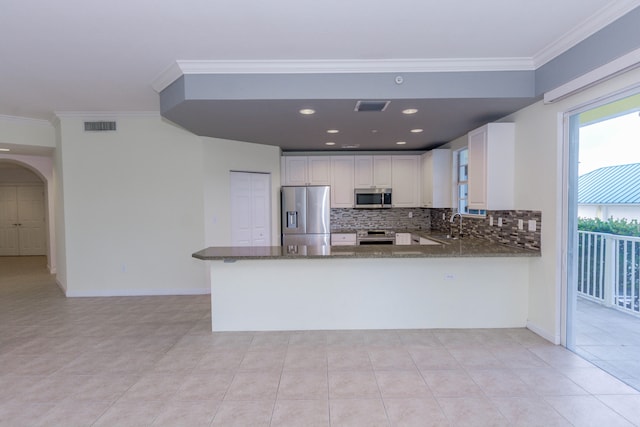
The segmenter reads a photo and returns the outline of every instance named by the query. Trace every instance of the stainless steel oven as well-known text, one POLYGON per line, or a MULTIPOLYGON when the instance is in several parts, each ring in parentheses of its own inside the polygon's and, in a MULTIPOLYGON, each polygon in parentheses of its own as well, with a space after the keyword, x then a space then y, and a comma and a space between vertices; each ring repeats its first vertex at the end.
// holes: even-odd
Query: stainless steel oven
POLYGON ((356 241, 358 245, 395 245, 395 232, 390 230, 361 230, 357 232, 356 241))
POLYGON ((392 208, 392 190, 389 188, 373 188, 363 189, 354 189, 355 208, 364 208, 373 209, 392 208))

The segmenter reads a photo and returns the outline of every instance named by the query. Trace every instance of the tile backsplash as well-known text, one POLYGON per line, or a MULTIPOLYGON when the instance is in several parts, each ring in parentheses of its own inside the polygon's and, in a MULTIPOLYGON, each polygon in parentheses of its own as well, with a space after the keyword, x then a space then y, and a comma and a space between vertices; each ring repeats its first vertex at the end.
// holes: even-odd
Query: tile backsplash
POLYGON ((369 209, 332 208, 331 211, 331 227, 332 231, 363 229, 381 229, 404 230, 429 230, 431 226, 431 217, 429 209, 413 208, 369 209))
MULTIPOLYGON (((463 227, 463 235, 486 239, 499 243, 535 250, 541 250, 541 238, 542 216, 541 211, 515 210, 496 210, 487 212, 486 217, 482 218, 464 217, 462 221, 463 227), (529 220, 535 221, 535 231, 528 231, 529 220), (519 220, 522 220, 522 229, 519 228, 519 220), (502 225, 498 226, 500 218, 502 225), (493 225, 490 224, 493 217, 493 225)), ((431 230, 440 232, 449 233, 451 229, 450 217, 453 209, 431 209, 431 230)))
MULTIPOLYGON (((450 220, 453 210, 447 209, 403 208, 381 209, 341 209, 333 208, 331 212, 331 225, 332 231, 338 231, 362 229, 422 230, 449 234, 451 230, 450 220)), ((542 215, 540 211, 511 210, 487 211, 486 217, 482 218, 464 217, 462 221, 464 236, 486 239, 498 243, 540 251, 541 247, 541 237, 542 215), (535 231, 529 231, 529 220, 535 221, 535 231), (519 220, 522 220, 523 228, 519 229, 519 220), (498 226, 499 218, 502 225, 498 226), (493 216, 493 225, 490 224, 493 216)))

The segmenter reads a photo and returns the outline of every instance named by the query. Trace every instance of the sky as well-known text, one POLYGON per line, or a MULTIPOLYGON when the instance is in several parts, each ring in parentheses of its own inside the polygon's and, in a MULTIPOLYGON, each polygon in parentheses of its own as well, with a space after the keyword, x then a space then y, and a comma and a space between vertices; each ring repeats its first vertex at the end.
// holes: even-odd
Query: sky
POLYGON ((612 119, 600 122, 580 128, 579 145, 579 176, 601 167, 634 163, 640 163, 640 112, 634 112, 629 114, 612 119))

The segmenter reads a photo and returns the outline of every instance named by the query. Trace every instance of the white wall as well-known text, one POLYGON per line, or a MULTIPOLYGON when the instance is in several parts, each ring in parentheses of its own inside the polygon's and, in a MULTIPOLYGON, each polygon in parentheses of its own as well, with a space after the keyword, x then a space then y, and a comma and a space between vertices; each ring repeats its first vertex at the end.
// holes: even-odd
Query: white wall
POLYGON ((562 167, 565 160, 562 154, 563 135, 562 116, 564 112, 573 110, 589 102, 637 84, 640 80, 640 70, 635 70, 588 89, 580 93, 552 104, 545 104, 541 101, 505 118, 504 121, 512 121, 516 123, 516 168, 515 199, 516 209, 542 210, 542 257, 532 261, 530 272, 529 305, 529 327, 549 339, 558 342, 560 338, 561 318, 561 282, 562 262, 561 245, 564 231, 561 226, 563 182, 562 177, 562 167))
POLYGON ((64 116, 60 118, 60 140, 56 152, 56 167, 62 171, 63 222, 59 228, 64 235, 66 270, 60 279, 69 296, 207 293, 206 270, 203 263, 191 258, 191 253, 204 248, 202 142, 200 138, 162 121, 159 116, 126 116, 116 117, 118 130, 114 132, 83 132, 83 117, 64 116))
POLYGON ((0 142, 5 147, 12 148, 14 152, 27 153, 38 153, 33 155, 15 154, 8 152, 0 153, 0 158, 26 166, 37 173, 46 182, 47 192, 46 198, 48 217, 47 227, 48 235, 47 260, 50 273, 56 273, 58 263, 57 259, 55 225, 55 174, 53 170, 53 163, 51 157, 40 154, 52 152, 56 145, 55 130, 54 126, 48 121, 0 115, 0 142))
POLYGON ((272 245, 280 245, 279 216, 280 190, 280 147, 211 138, 203 138, 204 188, 205 210, 205 243, 203 247, 214 246, 229 246, 231 242, 230 191, 230 171, 255 172, 267 173, 271 174, 271 201, 272 245))
POLYGON ((6 144, 10 146, 29 146, 41 149, 53 149, 55 146, 55 133, 54 126, 48 121, 0 115, 0 143, 6 144))
MULTIPOLYGON (((519 111, 499 121, 516 122, 516 154, 515 209, 542 211, 542 258, 531 259, 531 266, 529 276, 529 288, 528 327, 553 342, 560 342, 561 318, 561 276, 562 270, 561 247, 563 231, 561 227, 562 201, 562 167, 565 160, 562 153, 563 135, 562 117, 564 112, 573 110, 589 102, 637 84, 640 80, 640 70, 635 70, 590 88, 580 93, 552 104, 545 104, 541 101, 519 111)), ((442 147, 456 149, 467 145, 467 137, 463 136, 442 147)))

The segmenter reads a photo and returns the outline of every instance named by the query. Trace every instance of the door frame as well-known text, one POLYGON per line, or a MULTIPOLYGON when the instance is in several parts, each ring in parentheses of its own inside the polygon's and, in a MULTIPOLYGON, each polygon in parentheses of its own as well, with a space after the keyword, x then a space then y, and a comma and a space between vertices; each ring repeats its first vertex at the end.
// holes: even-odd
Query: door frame
POLYGON ((45 230, 47 266, 50 274, 56 274, 57 269, 56 265, 56 248, 54 212, 54 189, 53 166, 53 159, 42 156, 14 155, 4 154, 0 156, 0 162, 4 162, 9 163, 23 167, 37 175, 40 179, 44 188, 45 218, 45 230))
POLYGON ((578 116, 582 113, 636 94, 640 93, 640 84, 636 84, 586 102, 572 108, 560 114, 560 121, 562 136, 562 196, 560 218, 561 253, 561 280, 559 318, 560 343, 565 347, 572 348, 574 344, 573 330, 571 325, 575 312, 575 287, 571 286, 577 279, 577 245, 577 196, 579 149, 579 133, 578 116))

